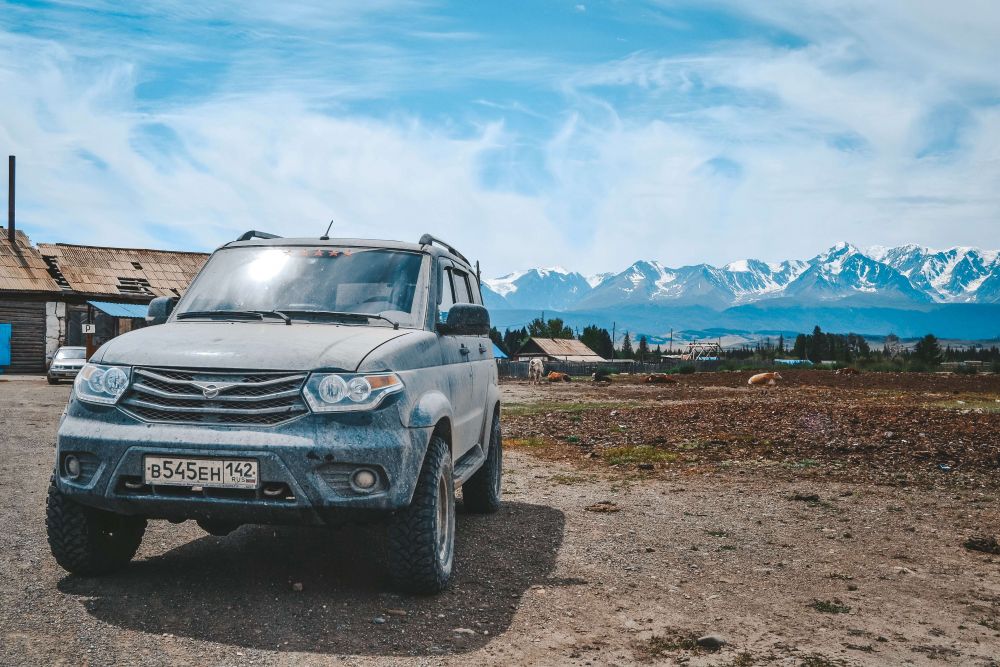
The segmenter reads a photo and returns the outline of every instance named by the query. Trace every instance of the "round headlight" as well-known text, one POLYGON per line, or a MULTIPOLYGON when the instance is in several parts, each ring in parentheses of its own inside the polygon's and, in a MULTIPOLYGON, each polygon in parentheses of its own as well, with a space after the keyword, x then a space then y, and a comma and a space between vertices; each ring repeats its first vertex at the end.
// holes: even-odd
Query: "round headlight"
POLYGON ((124 371, 116 367, 112 367, 105 372, 103 379, 104 390, 110 394, 116 396, 124 391, 128 383, 128 377, 124 371))
POLYGON ((347 385, 341 377, 334 375, 328 375, 322 379, 317 388, 317 393, 320 399, 325 402, 331 404, 340 402, 348 393, 348 389, 347 385))
POLYGON ((356 377, 351 380, 347 386, 350 399, 355 402, 362 402, 368 399, 372 391, 372 387, 366 378, 362 377, 356 377))
POLYGON ((88 379, 88 383, 92 392, 98 394, 105 393, 104 376, 104 371, 95 368, 88 379))

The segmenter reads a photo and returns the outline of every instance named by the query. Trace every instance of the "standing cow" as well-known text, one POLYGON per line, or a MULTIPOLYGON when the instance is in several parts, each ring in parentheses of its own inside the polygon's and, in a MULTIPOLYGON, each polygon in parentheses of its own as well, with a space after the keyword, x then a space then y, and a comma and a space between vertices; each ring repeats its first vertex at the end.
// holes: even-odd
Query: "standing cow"
POLYGON ((529 383, 534 384, 541 383, 544 375, 544 365, 542 359, 538 358, 533 358, 529 360, 528 375, 529 383))

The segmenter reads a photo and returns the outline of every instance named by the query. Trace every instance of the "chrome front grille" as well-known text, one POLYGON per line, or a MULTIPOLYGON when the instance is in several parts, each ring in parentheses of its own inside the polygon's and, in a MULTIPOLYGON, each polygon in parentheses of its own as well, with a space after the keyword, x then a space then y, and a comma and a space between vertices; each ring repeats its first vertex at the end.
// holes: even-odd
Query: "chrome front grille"
POLYGON ((309 412, 300 393, 307 373, 269 372, 206 372, 194 370, 147 368, 135 367, 133 371, 132 385, 119 404, 122 409, 140 419, 151 422, 209 424, 228 425, 273 425, 288 421, 309 412))

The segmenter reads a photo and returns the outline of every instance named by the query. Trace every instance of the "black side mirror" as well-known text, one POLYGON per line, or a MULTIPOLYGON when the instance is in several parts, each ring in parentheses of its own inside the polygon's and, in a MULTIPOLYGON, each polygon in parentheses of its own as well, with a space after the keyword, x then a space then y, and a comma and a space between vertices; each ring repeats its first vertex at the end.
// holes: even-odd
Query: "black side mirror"
POLYGON ((475 304, 454 304, 449 311, 446 322, 438 325, 439 332, 445 335, 489 335, 490 329, 490 319, 488 310, 483 306, 475 304))
POLYGON ((178 301, 178 297, 168 297, 164 296, 153 299, 149 304, 145 320, 148 325, 156 325, 165 323, 178 301))

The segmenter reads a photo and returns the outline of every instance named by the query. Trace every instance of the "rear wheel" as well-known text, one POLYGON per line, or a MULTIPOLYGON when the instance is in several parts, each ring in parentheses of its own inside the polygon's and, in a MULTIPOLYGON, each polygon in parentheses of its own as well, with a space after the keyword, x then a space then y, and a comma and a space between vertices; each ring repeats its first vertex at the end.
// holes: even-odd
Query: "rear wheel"
POLYGON ((489 447, 486 460, 481 467, 462 487, 463 502, 466 509, 475 513, 493 513, 499 509, 502 491, 502 437, 499 410, 496 410, 493 419, 489 447))
POLYGON ((141 542, 147 523, 145 518, 117 514, 84 506, 64 496, 53 480, 49 487, 46 512, 46 525, 50 549, 58 564, 70 573, 82 575, 96 575, 109 573, 125 567, 134 556, 141 542))
POLYGON ((450 577, 453 563, 455 522, 455 507, 453 472, 450 449, 443 438, 435 436, 431 440, 410 506, 398 512, 390 522, 388 530, 388 558, 389 574, 396 588, 412 593, 421 594, 437 593, 445 588, 450 577))

